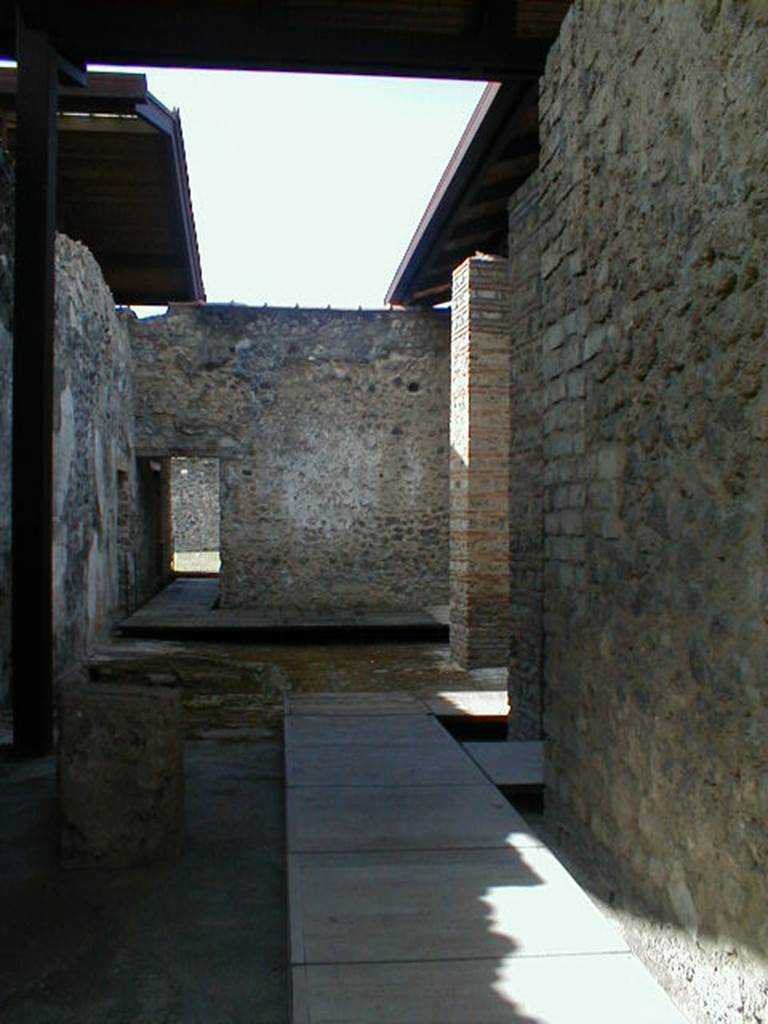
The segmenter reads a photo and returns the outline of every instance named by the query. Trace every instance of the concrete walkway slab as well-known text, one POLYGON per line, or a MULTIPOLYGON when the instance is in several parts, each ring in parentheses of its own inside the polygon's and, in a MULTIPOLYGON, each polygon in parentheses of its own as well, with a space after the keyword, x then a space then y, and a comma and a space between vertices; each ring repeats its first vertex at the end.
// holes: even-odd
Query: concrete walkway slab
POLYGON ((450 604, 442 604, 440 605, 436 605, 426 606, 424 610, 439 622, 449 626, 450 622, 450 604))
POLYGON ((490 690, 460 691, 446 691, 422 692, 421 697, 427 711, 437 716, 457 716, 468 715, 484 717, 505 717, 509 714, 508 696, 505 689, 488 689, 490 690))
POLYGON ((287 720, 287 831, 294 1024, 511 1024, 683 1024, 683 1018, 591 901, 490 780, 497 777, 504 785, 540 784, 540 744, 468 744, 465 750, 428 714, 426 697, 421 715, 293 716, 287 720), (462 763, 478 773, 484 784, 462 785, 462 763), (400 785, 359 785, 363 782, 393 782, 400 785), (428 785, 437 774, 442 784, 428 785))
POLYGON ((408 692, 396 691, 381 693, 352 692, 329 694, 288 694, 286 698, 286 716, 310 715, 315 716, 351 716, 392 715, 403 714, 408 715, 423 714, 424 706, 417 696, 408 692))
POLYGON ((454 716, 505 717, 509 712, 507 691, 496 687, 484 690, 458 691, 436 689, 425 689, 416 693, 404 691, 392 691, 375 693, 289 694, 286 700, 286 715, 344 715, 361 716, 375 714, 429 714, 437 716, 454 716))
POLYGON ((298 854, 289 856, 289 880, 292 904, 291 962, 307 964, 468 959, 500 959, 512 955, 529 956, 621 952, 628 951, 625 943, 548 849, 505 849, 352 854, 298 854))
POLYGON ((437 742, 425 735, 425 741, 417 744, 387 743, 303 745, 294 741, 294 750, 287 764, 287 783, 288 787, 303 786, 391 786, 482 785, 487 781, 477 765, 464 756, 456 744, 437 742))
POLYGON ((293 1024, 496 1024, 685 1024, 685 1020, 663 991, 630 953, 593 955, 528 957, 440 962, 346 964, 293 967, 293 1024))
POLYGON ((287 759, 300 752, 304 745, 324 746, 385 744, 392 746, 411 745, 415 743, 435 745, 451 748, 456 747, 445 730, 432 718, 422 713, 410 715, 349 715, 337 717, 325 715, 311 715, 291 716, 284 723, 287 759))
POLYGON ((413 850, 436 849, 525 847, 543 845, 522 818, 490 783, 474 786, 358 787, 303 787, 288 789, 286 803, 288 852, 413 850))
POLYGON ((219 596, 219 578, 189 578, 176 580, 151 599, 132 615, 145 621, 167 615, 173 618, 193 614, 201 614, 213 609, 219 596))
POLYGON ((544 768, 543 745, 541 741, 503 741, 501 742, 466 742, 462 746, 494 784, 501 786, 543 786, 543 774, 544 768))

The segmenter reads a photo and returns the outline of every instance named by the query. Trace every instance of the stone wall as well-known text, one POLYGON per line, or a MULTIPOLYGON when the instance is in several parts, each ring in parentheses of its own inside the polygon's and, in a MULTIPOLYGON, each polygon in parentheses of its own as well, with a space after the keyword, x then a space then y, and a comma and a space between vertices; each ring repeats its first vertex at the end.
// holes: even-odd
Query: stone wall
POLYGON ((80 661, 111 627, 121 603, 118 508, 120 483, 118 473, 124 474, 129 506, 134 489, 132 361, 127 333, 115 315, 113 298, 91 253, 79 243, 59 235, 56 247, 56 332, 55 345, 54 484, 54 615, 57 671, 61 673, 80 661))
MULTIPOLYGON (((544 555, 543 493, 544 477, 542 415, 543 390, 540 347, 541 303, 539 216, 539 175, 536 171, 511 199, 509 210, 510 353, 511 365, 510 401, 509 532, 510 556, 510 636, 508 684, 510 704, 510 736, 520 739, 539 739, 542 732, 543 565, 544 555)), ((564 514, 573 497, 563 490, 549 495, 557 504, 556 515, 564 514)))
MULTIPOLYGON (((83 659, 97 641, 103 639, 119 615, 135 607, 154 592, 137 569, 142 557, 135 552, 134 541, 141 532, 144 513, 133 457, 133 403, 132 360, 127 333, 115 315, 113 299, 96 262, 84 246, 60 235, 56 244, 56 299, 54 444, 54 583, 55 673, 61 676, 83 659)), ((13 254, 13 167, 0 146, 0 703, 8 700, 10 692, 11 451, 13 254)))
POLYGON ((220 542, 219 487, 219 463, 217 459, 203 459, 173 458, 171 462, 171 482, 173 547, 175 552, 191 552, 218 551, 220 542))
POLYGON ((768 92, 768 34, 763 3, 689 0, 575 0, 547 64, 541 95, 541 194, 544 415, 546 470, 546 651, 547 813, 575 836, 586 835, 616 864, 626 884, 687 930, 735 942, 768 956, 768 813, 768 641, 768 403, 766 317, 768 306, 768 147, 764 100, 768 92))
POLYGON ((145 455, 220 457, 221 461, 221 604, 270 608, 406 607, 446 602, 448 586, 448 463, 449 321, 445 314, 422 311, 336 311, 209 306, 174 306, 167 317, 131 322, 137 369, 138 446, 145 455))

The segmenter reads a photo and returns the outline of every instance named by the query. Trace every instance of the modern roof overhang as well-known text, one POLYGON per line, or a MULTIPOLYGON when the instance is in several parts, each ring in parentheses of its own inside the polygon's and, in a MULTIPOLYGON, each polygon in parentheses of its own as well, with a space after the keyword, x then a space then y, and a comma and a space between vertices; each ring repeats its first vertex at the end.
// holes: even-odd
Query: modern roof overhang
POLYGON ((488 84, 417 228, 386 295, 385 302, 392 305, 435 304, 450 300, 453 269, 477 251, 502 256, 507 252, 507 206, 509 197, 538 165, 538 84, 519 80, 488 84))
MULTIPOLYGON (((59 177, 57 229, 86 244, 99 264, 118 304, 164 304, 170 301, 196 301, 205 299, 186 165, 179 112, 171 112, 147 91, 146 76, 90 73, 87 87, 60 89, 58 124, 59 177)), ((11 152, 15 147, 16 71, 3 68, 0 72, 0 121, 11 152)))
MULTIPOLYGON (((459 78, 500 81, 510 77, 540 76, 548 48, 556 34, 569 0, 260 0, 217 0, 215 4, 174 0, 61 0, 21 0, 28 23, 36 19, 47 30, 56 49, 74 63, 132 64, 459 78)), ((0 11, 0 56, 13 57, 15 46, 13 4, 5 3, 0 11)))

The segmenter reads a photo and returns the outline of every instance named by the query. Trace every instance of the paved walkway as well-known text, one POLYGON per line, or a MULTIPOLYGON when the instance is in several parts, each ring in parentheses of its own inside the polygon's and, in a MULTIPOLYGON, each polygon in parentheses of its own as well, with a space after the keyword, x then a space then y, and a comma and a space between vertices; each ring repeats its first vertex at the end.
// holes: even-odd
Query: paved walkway
MULTIPOLYGON (((429 701, 397 693, 345 696, 343 708, 338 695, 289 698, 285 723, 288 852, 293 1024, 606 1024, 684 1024, 684 1019, 601 914, 481 769, 482 751, 472 759, 429 713, 429 701)), ((495 752, 492 773, 510 774, 495 752)), ((530 775, 532 750, 520 751, 530 775)))

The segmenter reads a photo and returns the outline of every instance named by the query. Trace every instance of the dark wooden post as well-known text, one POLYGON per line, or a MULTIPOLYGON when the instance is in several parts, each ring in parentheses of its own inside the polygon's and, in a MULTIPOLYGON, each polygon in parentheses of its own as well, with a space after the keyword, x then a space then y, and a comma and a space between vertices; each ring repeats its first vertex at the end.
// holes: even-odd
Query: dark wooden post
POLYGON ((26 24, 20 5, 17 9, 17 112, 13 402, 12 492, 12 694, 15 747, 24 754, 37 755, 50 751, 53 740, 53 620, 52 597, 53 571, 53 484, 54 262, 56 195, 56 158, 57 58, 45 29, 26 24))

